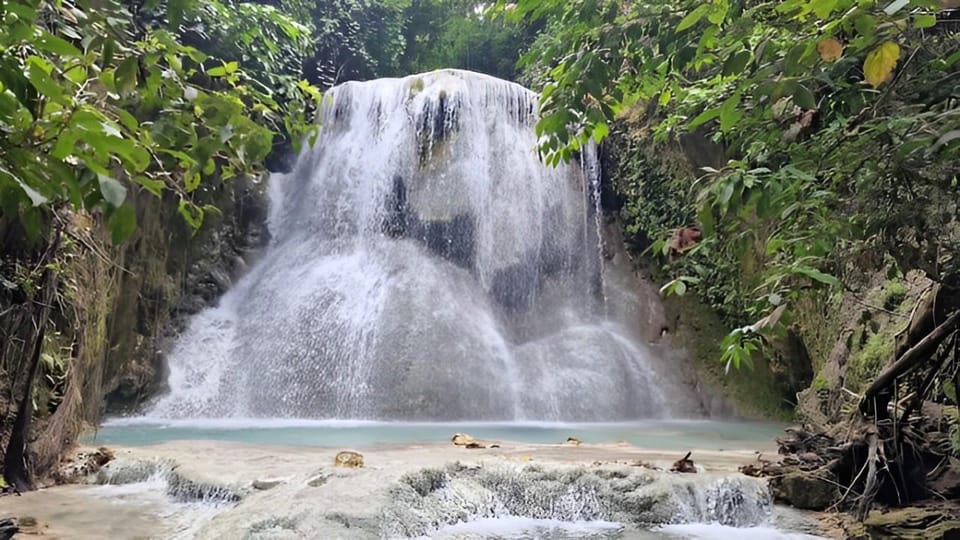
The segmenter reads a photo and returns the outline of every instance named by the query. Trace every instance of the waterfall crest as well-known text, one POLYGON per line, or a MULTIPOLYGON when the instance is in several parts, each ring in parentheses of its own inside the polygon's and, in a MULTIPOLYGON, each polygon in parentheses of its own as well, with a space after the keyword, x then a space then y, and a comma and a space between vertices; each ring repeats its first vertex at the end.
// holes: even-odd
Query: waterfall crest
POLYGON ((541 164, 536 152, 536 95, 516 84, 465 71, 445 70, 403 78, 347 83, 330 90, 324 100, 321 135, 313 148, 304 150, 291 174, 271 176, 270 245, 248 273, 221 298, 219 305, 195 316, 168 356, 170 392, 154 403, 148 415, 160 418, 236 416, 432 420, 518 420, 607 421, 668 415, 670 411, 648 350, 621 323, 606 316, 597 196, 598 172, 594 148, 582 148, 580 160, 554 169, 541 164))

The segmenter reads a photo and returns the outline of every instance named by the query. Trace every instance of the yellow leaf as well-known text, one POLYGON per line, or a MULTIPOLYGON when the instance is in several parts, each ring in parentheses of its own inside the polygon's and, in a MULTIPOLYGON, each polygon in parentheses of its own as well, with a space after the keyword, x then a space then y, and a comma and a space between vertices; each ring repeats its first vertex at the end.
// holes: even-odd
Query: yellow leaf
POLYGON ((817 46, 817 50, 822 60, 829 62, 834 62, 842 56, 843 50, 842 44, 836 38, 828 38, 819 42, 817 46))
POLYGON ((900 48, 896 43, 889 41, 882 44, 868 54, 863 66, 865 77, 868 83, 875 88, 879 87, 890 77, 892 72, 896 65, 900 55, 900 48))

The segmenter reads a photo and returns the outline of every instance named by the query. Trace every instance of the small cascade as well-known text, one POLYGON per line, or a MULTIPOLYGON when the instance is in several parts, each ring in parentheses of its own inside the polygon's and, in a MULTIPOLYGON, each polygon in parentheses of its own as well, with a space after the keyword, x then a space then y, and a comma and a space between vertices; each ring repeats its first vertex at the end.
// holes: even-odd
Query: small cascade
POLYGON ((474 467, 455 464, 439 469, 427 469, 406 475, 391 491, 390 503, 382 509, 381 534, 387 538, 411 538, 432 537, 453 525, 493 519, 530 519, 545 523, 571 523, 592 524, 601 529, 618 523, 641 529, 668 524, 693 523, 713 523, 735 527, 749 527, 767 523, 771 517, 772 499, 763 480, 738 475, 676 474, 627 467, 613 468, 552 467, 507 465, 474 467))
POLYGON ((668 416, 677 400, 666 388, 679 386, 624 321, 611 319, 606 312, 598 163, 593 147, 585 147, 571 165, 549 168, 538 159, 535 128, 537 95, 515 84, 466 71, 444 70, 405 78, 346 83, 329 91, 324 100, 321 135, 314 147, 304 150, 291 174, 270 177, 270 245, 245 277, 224 295, 218 306, 196 315, 168 355, 170 391, 147 411, 152 418, 253 417, 432 420, 524 420, 609 421, 668 416))

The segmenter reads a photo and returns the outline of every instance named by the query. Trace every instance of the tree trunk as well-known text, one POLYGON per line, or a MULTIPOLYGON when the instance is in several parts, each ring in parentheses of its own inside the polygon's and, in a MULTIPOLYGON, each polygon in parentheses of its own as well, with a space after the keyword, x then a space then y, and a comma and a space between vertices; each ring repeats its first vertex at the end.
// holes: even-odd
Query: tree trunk
POLYGON ((42 260, 47 266, 44 270, 41 305, 39 315, 35 321, 36 334, 31 355, 26 384, 23 395, 19 402, 15 420, 3 463, 3 474, 8 483, 17 491, 28 491, 34 489, 29 466, 28 436, 32 414, 33 386, 38 372, 47 322, 58 284, 58 276, 56 270, 49 264, 56 256, 59 250, 61 230, 59 223, 55 221, 53 237, 42 260))

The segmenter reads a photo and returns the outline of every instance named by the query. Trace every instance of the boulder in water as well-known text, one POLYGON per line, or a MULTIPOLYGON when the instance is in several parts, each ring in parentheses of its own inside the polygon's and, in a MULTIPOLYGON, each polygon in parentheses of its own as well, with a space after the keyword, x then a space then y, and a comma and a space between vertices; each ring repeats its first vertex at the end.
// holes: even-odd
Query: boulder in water
POLYGON ((325 484, 329 479, 331 475, 321 471, 314 475, 307 481, 307 485, 311 487, 319 487, 325 484))
POLYGON ((364 459, 362 454, 352 451, 340 451, 335 457, 335 466, 350 468, 359 468, 364 466, 364 459))
POLYGON ((697 468, 693 460, 690 458, 693 452, 688 452, 684 457, 674 463, 670 470, 671 472, 688 473, 698 473, 697 468))
POLYGON ((500 445, 497 443, 492 443, 481 441, 473 441, 465 445, 465 448, 472 449, 500 448, 500 445))
POLYGON ((452 443, 457 446, 466 446, 477 441, 473 437, 467 434, 461 433, 456 433, 451 439, 452 443))
POLYGON ((75 483, 79 482, 89 475, 96 473, 106 464, 114 459, 114 455, 111 450, 105 447, 94 448, 80 448, 74 451, 63 460, 54 474, 54 479, 58 484, 75 483))
POLYGON ((836 483, 830 481, 824 478, 822 471, 796 471, 787 473, 777 482, 773 483, 774 495, 778 500, 784 501, 797 508, 808 510, 823 510, 833 505, 839 495, 836 483))
POLYGON ((252 482, 252 487, 257 490, 268 490, 273 488, 285 482, 288 479, 282 478, 264 478, 260 479, 257 479, 252 482))

